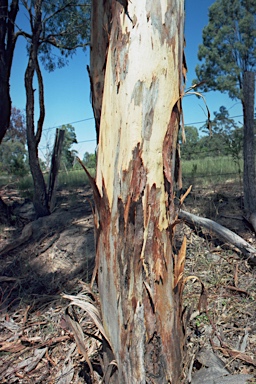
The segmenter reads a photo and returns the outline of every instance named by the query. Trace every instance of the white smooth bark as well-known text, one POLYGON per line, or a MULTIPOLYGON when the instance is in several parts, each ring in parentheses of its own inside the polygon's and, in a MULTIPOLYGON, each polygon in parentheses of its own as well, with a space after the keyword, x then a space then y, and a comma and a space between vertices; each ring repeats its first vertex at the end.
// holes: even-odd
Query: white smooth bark
POLYGON ((181 96, 183 92, 183 58, 184 0, 151 0, 129 1, 126 14, 124 7, 126 1, 112 1, 111 30, 106 65, 98 150, 96 183, 99 193, 96 192, 97 220, 97 255, 98 283, 104 327, 118 366, 117 383, 178 383, 181 374, 184 331, 182 324, 180 291, 174 283, 173 268, 172 236, 174 217, 173 190, 176 159, 176 147, 181 109, 181 96))

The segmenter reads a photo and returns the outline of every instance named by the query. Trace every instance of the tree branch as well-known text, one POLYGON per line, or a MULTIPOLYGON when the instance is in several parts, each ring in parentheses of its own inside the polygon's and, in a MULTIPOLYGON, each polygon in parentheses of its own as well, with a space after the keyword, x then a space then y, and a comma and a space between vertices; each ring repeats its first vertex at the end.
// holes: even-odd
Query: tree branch
POLYGON ((76 4, 72 2, 65 4, 64 6, 58 9, 46 18, 43 21, 44 25, 45 24, 49 21, 48 20, 54 17, 59 13, 63 11, 68 8, 73 6, 74 7, 89 7, 89 5, 87 4, 76 4))
POLYGON ((253 266, 256 266, 256 249, 247 242, 242 238, 227 228, 209 219, 200 217, 190 213, 180 210, 178 217, 186 222, 191 225, 203 227, 212 232, 216 233, 222 241, 227 242, 233 245, 239 249, 246 258, 248 258, 248 263, 253 266))
POLYGON ((38 80, 39 90, 39 105, 40 113, 39 118, 37 123, 36 142, 37 147, 39 143, 41 138, 43 126, 43 124, 45 116, 44 94, 44 90, 43 81, 42 75, 38 60, 38 57, 36 57, 35 63, 35 67, 38 80))
POLYGON ((16 39, 20 36, 22 36, 26 38, 27 39, 28 39, 32 40, 32 35, 24 31, 20 30, 17 32, 16 31, 15 38, 16 39))

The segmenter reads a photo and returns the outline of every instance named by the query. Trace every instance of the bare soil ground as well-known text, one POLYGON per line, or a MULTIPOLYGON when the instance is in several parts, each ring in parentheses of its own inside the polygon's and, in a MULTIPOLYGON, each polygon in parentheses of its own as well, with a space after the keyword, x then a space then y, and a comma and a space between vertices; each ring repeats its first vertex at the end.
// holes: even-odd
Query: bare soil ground
MULTIPOLYGON (((10 189, 1 190, 1 195, 6 202, 16 206, 12 226, 2 226, 0 233, 0 260, 1 264, 0 283, 0 383, 92 383, 91 374, 94 370, 94 382, 99 383, 102 377, 100 353, 99 331, 87 313, 79 306, 68 306, 76 295, 87 297, 88 302, 97 304, 97 292, 90 291, 89 284, 92 275, 95 251, 92 207, 93 207, 92 193, 89 186, 76 189, 59 191, 55 210, 51 216, 33 221, 33 209, 31 203, 19 197, 16 190, 10 189), (1 254, 1 249, 20 237, 25 226, 28 230, 27 241, 1 254)), ((217 367, 227 379, 231 377, 230 383, 245 383, 250 376, 250 383, 256 383, 256 323, 256 295, 255 272, 235 249, 231 249, 229 245, 221 243, 213 234, 190 228, 181 222, 177 227, 176 242, 177 253, 185 234, 188 240, 185 271, 186 277, 195 276, 188 279, 184 293, 184 303, 189 309, 190 316, 187 329, 187 358, 184 364, 184 382, 203 383, 211 383, 210 379, 204 381, 207 375, 203 369, 217 367), (207 294, 207 309, 199 313, 198 306, 202 284, 207 294), (241 381, 234 381, 234 373, 241 381)), ((206 189, 195 188, 185 202, 185 210, 214 220, 235 232, 256 247, 255 235, 243 216, 240 186, 228 181, 225 186, 211 186, 206 189)))

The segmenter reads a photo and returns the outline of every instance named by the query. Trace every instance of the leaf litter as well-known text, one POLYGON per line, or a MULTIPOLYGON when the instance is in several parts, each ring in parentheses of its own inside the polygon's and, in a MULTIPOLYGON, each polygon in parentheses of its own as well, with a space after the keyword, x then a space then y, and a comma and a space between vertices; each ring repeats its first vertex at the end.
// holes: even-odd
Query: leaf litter
MULTIPOLYGON (((187 328, 187 354, 184 366, 184 382, 196 384, 231 383, 256 383, 256 344, 255 329, 256 307, 255 303, 256 297, 255 269, 248 265, 247 261, 241 258, 238 250, 233 250, 220 243, 218 238, 206 231, 202 234, 182 223, 177 247, 182 243, 182 236, 187 235, 187 247, 185 271, 185 277, 195 275, 201 280, 198 282, 192 279, 185 286, 183 299, 191 313, 189 324, 187 328), (201 287, 200 281, 204 283, 207 294, 207 307, 199 308, 201 287)), ((210 192, 212 188, 201 188, 195 189, 185 202, 185 209, 200 216, 209 218, 231 229, 251 243, 255 246, 255 235, 245 224, 242 220, 236 221, 237 215, 242 214, 240 199, 236 197, 237 186, 229 182, 226 188, 226 193, 229 204, 225 208, 213 210, 211 215, 205 210, 214 200, 214 207, 218 209, 218 194, 225 195, 225 189, 224 185, 214 186, 215 192, 210 192), (232 222, 232 212, 235 217, 232 222)))

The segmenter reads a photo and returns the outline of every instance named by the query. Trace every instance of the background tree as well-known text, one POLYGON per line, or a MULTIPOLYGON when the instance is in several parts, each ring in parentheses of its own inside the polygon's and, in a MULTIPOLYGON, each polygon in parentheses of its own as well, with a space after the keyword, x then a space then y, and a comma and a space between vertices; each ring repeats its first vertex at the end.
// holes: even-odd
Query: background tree
POLYGON ((44 120, 45 116, 43 79, 39 62, 39 56, 41 55, 44 64, 49 70, 53 70, 56 64, 60 66, 64 64, 63 58, 73 54, 78 47, 84 47, 88 40, 89 28, 88 18, 90 17, 88 1, 79 2, 78 0, 72 1, 65 0, 44 2, 39 0, 28 2, 23 2, 25 8, 28 14, 30 25, 30 33, 23 32, 28 42, 29 57, 25 75, 26 101, 26 115, 29 162, 34 184, 34 206, 38 217, 50 214, 46 186, 40 166, 38 155, 38 146, 41 138, 44 120), (35 130, 34 113, 35 106, 34 83, 35 76, 37 81, 39 90, 39 119, 35 130), (55 53, 51 51, 54 47, 58 49, 63 56, 54 61, 55 53))
MULTIPOLYGON (((118 369, 110 382, 117 383, 180 383, 184 336, 181 305, 182 279, 185 251, 185 245, 177 258, 173 255, 172 244, 175 215, 173 190, 180 114, 180 97, 183 92, 184 1, 156 0, 124 2, 120 1, 109 2, 102 0, 93 0, 93 7, 97 9, 92 18, 92 36, 95 32, 99 39, 91 51, 92 62, 106 60, 103 97, 97 99, 97 104, 101 109, 96 182, 91 179, 97 208, 96 239, 97 245, 96 270, 104 326, 118 369), (104 31, 110 30, 109 40, 104 47, 104 31)), ((91 81, 96 84, 97 78, 91 81)))
POLYGON ((63 129, 65 132, 63 144, 62 148, 61 161, 61 167, 67 170, 71 169, 73 166, 75 157, 77 156, 77 151, 73 149, 72 150, 72 145, 76 143, 77 143, 75 128, 70 124, 66 124, 68 125, 62 125, 60 129, 63 129))
MULTIPOLYGON (((11 108, 10 85, 10 77, 14 51, 19 32, 15 32, 15 23, 19 7, 19 0, 14 0, 10 2, 7 0, 0 0, 0 145, 10 124, 11 108)), ((0 217, 8 217, 8 208, 7 206, 0 197, 0 217)))
POLYGON ((237 164, 240 168, 240 160, 242 159, 243 135, 242 128, 238 126, 234 120, 230 118, 227 109, 223 106, 221 106, 218 112, 214 112, 214 118, 211 122, 211 133, 209 136, 209 130, 207 125, 203 125, 200 129, 203 135, 199 139, 194 148, 194 152, 198 158, 204 158, 208 156, 223 156, 231 155, 233 159, 237 164))
POLYGON ((191 160, 197 157, 197 149, 196 149, 199 139, 199 135, 198 130, 196 127, 190 126, 186 126, 185 129, 186 136, 186 140, 183 144, 182 140, 181 133, 179 133, 179 138, 181 150, 181 155, 182 159, 189 160, 191 160))
POLYGON ((7 131, 0 147, 0 171, 9 175, 23 176, 29 172, 29 169, 27 160, 26 139, 26 133, 25 118, 24 114, 20 110, 13 107, 11 116, 10 125, 7 131))
POLYGON ((96 156, 94 152, 94 154, 86 152, 85 153, 83 157, 83 162, 86 167, 90 169, 90 168, 92 169, 96 169, 96 156))
MULTIPOLYGON (((38 216, 50 214, 47 205, 47 199, 46 190, 38 158, 38 145, 40 141, 45 113, 44 108, 44 100, 43 81, 38 59, 40 57, 45 67, 49 70, 54 70, 56 66, 63 66, 66 62, 67 57, 73 54, 78 47, 84 46, 88 40, 90 21, 90 0, 74 0, 44 1, 14 0, 10 2, 6 0, 0 0, 0 123, 0 144, 9 125, 11 109, 10 89, 9 84, 13 55, 18 36, 22 35, 27 39, 29 56, 28 64, 25 78, 27 99, 26 112, 28 132, 28 139, 29 161, 34 182, 34 198, 35 206, 38 216), (40 112, 36 130, 34 122, 34 95, 33 82, 35 73, 38 81, 40 112), (20 9, 23 15, 26 11, 29 22, 30 30, 24 30, 16 22, 17 15, 20 9)), ((8 209, 1 200, 0 205, 1 210, 8 209)))
POLYGON ((19 109, 15 108, 17 107, 12 107, 11 112, 11 116, 10 123, 7 134, 9 135, 7 136, 13 140, 15 140, 20 141, 25 147, 26 143, 26 131, 25 116, 24 112, 19 109))
POLYGON ((10 85, 10 77, 13 58, 14 51, 17 39, 20 33, 15 31, 15 24, 17 15, 19 8, 19 0, 14 0, 10 2, 7 0, 0 0, 0 145, 7 130, 10 125, 11 108, 10 85))
POLYGON ((185 126, 186 136, 186 140, 183 144, 180 133, 179 137, 181 152, 181 157, 185 160, 191 160, 200 158, 231 155, 234 160, 240 168, 240 162, 242 158, 243 138, 243 132, 241 127, 239 127, 233 119, 229 117, 229 114, 226 108, 222 106, 218 112, 214 112, 214 118, 211 123, 211 135, 209 135, 209 128, 205 125, 198 129, 195 127, 185 126), (201 131, 200 137, 199 135, 199 131, 201 131))
POLYGON ((256 209, 256 190, 255 186, 256 178, 255 167, 254 144, 253 126, 254 106, 255 67, 256 63, 256 4, 255 0, 217 0, 209 9, 209 22, 203 31, 203 44, 199 46, 198 59, 203 62, 195 68, 199 81, 204 81, 202 88, 204 90, 218 90, 222 92, 227 92, 232 99, 238 99, 242 102, 244 121, 244 195, 245 209, 248 213, 253 213, 256 209))
POLYGON ((219 108, 219 112, 214 112, 214 119, 212 122, 212 128, 213 134, 217 134, 219 137, 219 147, 222 148, 223 155, 226 154, 231 155, 236 164, 240 176, 241 174, 241 168, 240 163, 242 158, 243 142, 243 132, 242 128, 237 125, 235 121, 231 118, 229 116, 228 110, 223 106, 219 108))

